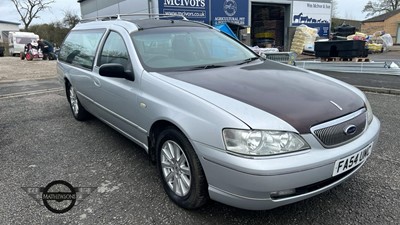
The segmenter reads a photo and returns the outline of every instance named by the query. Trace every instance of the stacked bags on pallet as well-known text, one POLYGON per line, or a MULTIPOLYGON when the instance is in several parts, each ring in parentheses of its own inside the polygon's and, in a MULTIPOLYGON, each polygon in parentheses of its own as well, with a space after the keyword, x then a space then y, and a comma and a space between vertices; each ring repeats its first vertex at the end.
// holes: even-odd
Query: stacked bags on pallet
POLYGON ((318 36, 318 30, 314 28, 311 28, 305 25, 301 25, 296 28, 296 29, 294 37, 292 41, 291 47, 290 51, 295 53, 298 55, 302 54, 303 51, 305 46, 309 44, 314 44, 315 41, 318 36))
POLYGON ((368 42, 368 47, 371 52, 380 52, 387 51, 389 46, 390 47, 393 46, 393 39, 391 35, 382 31, 378 31, 371 35, 370 39, 368 42))
POLYGON ((365 34, 360 32, 356 32, 355 34, 347 36, 347 40, 361 40, 366 41, 366 40, 368 37, 369 36, 365 34))
POLYGON ((363 33, 357 32, 353 35, 351 35, 347 36, 347 40, 363 40, 367 42, 366 45, 368 48, 370 53, 371 52, 382 52, 388 49, 386 48, 392 46, 393 46, 393 40, 390 34, 387 34, 383 31, 379 31, 377 32, 376 32, 372 35, 367 35, 363 33))

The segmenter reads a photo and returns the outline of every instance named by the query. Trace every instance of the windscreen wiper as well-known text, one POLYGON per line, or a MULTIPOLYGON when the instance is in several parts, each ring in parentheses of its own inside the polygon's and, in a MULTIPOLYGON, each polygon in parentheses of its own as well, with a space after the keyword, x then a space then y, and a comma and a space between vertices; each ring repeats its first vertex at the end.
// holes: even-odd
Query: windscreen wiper
POLYGON ((207 64, 209 65, 205 65, 193 67, 190 69, 194 70, 209 69, 215 68, 226 67, 222 65, 207 64))
POLYGON ((250 57, 252 58, 248 58, 237 64, 237 65, 241 65, 244 64, 249 63, 256 60, 260 58, 261 57, 250 57))

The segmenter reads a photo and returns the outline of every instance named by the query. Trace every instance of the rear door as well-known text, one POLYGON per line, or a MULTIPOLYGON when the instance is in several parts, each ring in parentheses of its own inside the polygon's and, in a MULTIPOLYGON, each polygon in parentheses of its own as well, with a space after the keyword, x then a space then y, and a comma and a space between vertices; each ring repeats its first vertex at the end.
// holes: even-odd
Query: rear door
POLYGON ((107 29, 93 29, 91 30, 78 30, 70 32, 61 47, 59 57, 60 67, 62 68, 63 72, 69 79, 73 87, 77 90, 78 98, 87 110, 96 115, 97 107, 91 99, 95 97, 95 93, 92 91, 96 88, 92 80, 92 76, 95 57, 97 51, 101 40, 107 29))

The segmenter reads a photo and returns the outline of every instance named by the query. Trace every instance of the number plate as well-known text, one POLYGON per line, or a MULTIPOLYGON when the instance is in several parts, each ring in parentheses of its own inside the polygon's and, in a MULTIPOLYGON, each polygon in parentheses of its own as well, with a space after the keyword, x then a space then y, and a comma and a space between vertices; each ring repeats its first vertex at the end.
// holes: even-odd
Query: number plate
POLYGON ((373 143, 371 143, 365 148, 356 153, 351 155, 347 157, 336 161, 335 164, 333 171, 333 175, 331 176, 335 176, 345 172, 353 168, 362 163, 370 156, 372 148, 373 143))

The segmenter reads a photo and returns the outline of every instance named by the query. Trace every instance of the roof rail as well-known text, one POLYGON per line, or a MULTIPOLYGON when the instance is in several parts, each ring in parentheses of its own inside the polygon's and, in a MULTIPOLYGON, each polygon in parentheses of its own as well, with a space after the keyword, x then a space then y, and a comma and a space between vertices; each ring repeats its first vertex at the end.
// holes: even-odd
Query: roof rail
POLYGON ((97 21, 118 20, 125 20, 121 17, 149 17, 147 18, 139 18, 140 19, 148 19, 148 18, 152 19, 162 19, 175 18, 179 18, 182 20, 188 20, 185 16, 181 15, 158 14, 151 13, 133 13, 129 14, 118 14, 112 15, 100 16, 82 19, 80 22, 82 23, 86 22, 97 21))

